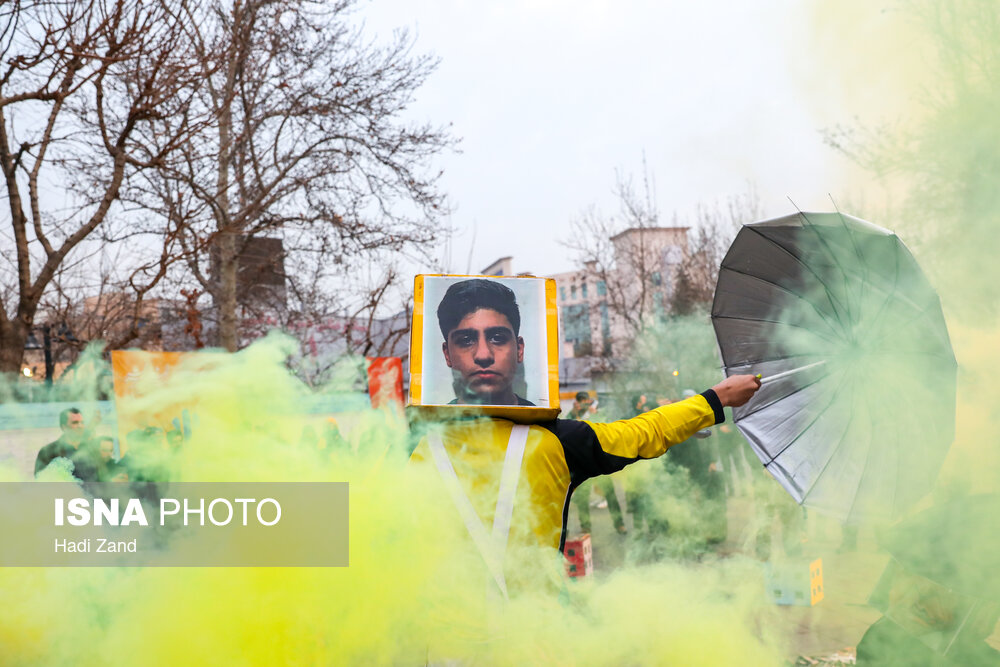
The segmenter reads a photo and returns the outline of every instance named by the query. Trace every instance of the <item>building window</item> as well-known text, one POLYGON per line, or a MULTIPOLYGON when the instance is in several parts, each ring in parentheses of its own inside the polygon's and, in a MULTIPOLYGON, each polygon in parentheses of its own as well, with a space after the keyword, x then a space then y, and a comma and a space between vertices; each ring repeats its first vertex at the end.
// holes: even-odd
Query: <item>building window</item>
POLYGON ((662 280, 660 272, 653 272, 651 275, 651 281, 654 286, 658 286, 662 285, 662 280))
POLYGON ((571 298, 575 299, 576 297, 576 287, 575 285, 571 285, 571 290, 570 295, 571 293, 571 298))
POLYGON ((596 283, 597 291, 598 296, 605 296, 607 292, 606 285, 605 281, 599 281, 596 283))
POLYGON ((586 282, 581 287, 581 294, 584 299, 586 299, 588 295, 588 291, 586 282))
POLYGON ((561 311, 564 337, 564 340, 578 344, 584 342, 589 343, 591 338, 589 315, 586 305, 582 304, 564 306, 561 311))
POLYGON ((560 286, 559 291, 560 289, 560 296, 561 300, 565 301, 567 297, 566 298, 566 293, 565 286, 560 286))

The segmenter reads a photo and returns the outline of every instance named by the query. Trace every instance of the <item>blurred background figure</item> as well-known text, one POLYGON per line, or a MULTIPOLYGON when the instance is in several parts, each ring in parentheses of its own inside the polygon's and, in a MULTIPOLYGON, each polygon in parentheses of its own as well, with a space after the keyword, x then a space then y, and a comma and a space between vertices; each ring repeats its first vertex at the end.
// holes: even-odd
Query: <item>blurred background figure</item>
MULTIPOLYGON (((661 510, 662 494, 657 494, 656 490, 663 482, 662 475, 663 467, 659 464, 631 466, 619 473, 624 476, 624 483, 627 509, 632 521, 632 535, 629 558, 638 562, 656 561, 665 554, 660 540, 669 532, 670 524, 666 516, 661 510)), ((650 403, 645 392, 631 396, 625 418, 635 417, 645 413, 657 406, 650 403)), ((668 404, 673 401, 667 398, 662 404, 668 404)))
MULTIPOLYGON (((572 503, 576 507, 582 533, 592 532, 591 511, 591 490, 593 489, 600 498, 592 503, 596 507, 609 510, 615 530, 620 534, 627 534, 622 510, 616 492, 612 476, 604 475, 586 481, 573 491, 572 503)), ((566 418, 570 419, 595 421, 597 417, 596 400, 587 392, 581 391, 576 394, 572 408, 567 413, 566 418)))
POLYGON ((59 438, 41 448, 36 457, 34 472, 36 476, 56 458, 67 458, 73 463, 73 476, 85 482, 98 481, 98 457, 95 446, 91 444, 89 438, 99 421, 99 412, 90 428, 86 428, 82 412, 77 408, 73 407, 62 411, 59 416, 59 425, 62 432, 59 438))
MULTIPOLYGON (((698 432, 696 436, 676 445, 668 450, 663 459, 663 465, 671 475, 675 476, 679 473, 687 476, 691 483, 691 492, 692 501, 697 504, 705 527, 700 539, 705 545, 719 544, 725 540, 728 532, 727 519, 726 486, 718 450, 713 439, 707 440, 713 433, 707 429, 698 432)), ((687 388, 681 396, 685 399, 694 396, 696 392, 687 388)))
POLYGON ((97 460, 97 479, 101 482, 124 482, 128 481, 128 472, 125 466, 118 461, 114 459, 115 442, 113 438, 109 436, 100 436, 95 441, 97 460))
POLYGON ((162 428, 149 426, 131 431, 127 434, 128 453, 120 459, 119 463, 127 473, 129 480, 135 482, 162 482, 169 481, 171 474, 170 465, 172 452, 168 447, 167 437, 162 428))

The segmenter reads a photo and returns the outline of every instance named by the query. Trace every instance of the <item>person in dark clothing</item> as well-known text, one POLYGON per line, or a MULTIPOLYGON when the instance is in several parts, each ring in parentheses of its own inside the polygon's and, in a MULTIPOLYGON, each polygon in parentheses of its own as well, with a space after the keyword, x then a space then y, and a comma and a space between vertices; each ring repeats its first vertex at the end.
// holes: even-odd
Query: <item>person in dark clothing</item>
MULTIPOLYGON (((651 504, 649 500, 651 469, 639 469, 629 470, 625 478, 625 484, 626 507, 632 517, 634 534, 643 532, 644 527, 648 525, 651 532, 656 533, 665 532, 669 527, 669 523, 664 519, 658 520, 653 516, 651 504)), ((645 394, 637 394, 632 397, 625 416, 633 418, 648 412, 653 409, 645 394)))
POLYGON ((114 460, 114 439, 109 436, 101 436, 91 441, 96 451, 95 455, 98 467, 97 472, 98 482, 123 482, 128 481, 128 473, 124 464, 114 460))
MULTIPOLYGON (((719 457, 714 443, 702 443, 697 441, 708 438, 712 431, 704 430, 698 432, 691 438, 671 448, 662 460, 666 470, 674 474, 683 470, 692 484, 693 498, 704 512, 703 524, 707 529, 704 535, 706 542, 712 544, 723 542, 727 534, 725 481, 718 465, 719 457)), ((685 399, 695 395, 694 390, 685 390, 682 395, 685 399)))
POLYGON ((68 408, 60 413, 59 422, 62 434, 58 439, 42 447, 36 457, 34 472, 36 476, 50 464, 52 460, 60 457, 68 459, 74 463, 73 475, 82 481, 93 482, 98 480, 96 454, 94 448, 86 446, 87 440, 83 416, 78 408, 68 408))
MULTIPOLYGON (((627 532, 621 507, 615 489, 613 479, 609 476, 599 476, 593 482, 604 497, 615 528, 618 533, 623 534, 627 532)), ((589 498, 590 494, 591 482, 587 482, 573 491, 572 502, 576 508, 582 532, 590 533, 592 528, 589 498)), ((593 399, 587 392, 581 391, 576 394, 573 406, 567 414, 567 419, 583 420, 596 412, 593 399)))

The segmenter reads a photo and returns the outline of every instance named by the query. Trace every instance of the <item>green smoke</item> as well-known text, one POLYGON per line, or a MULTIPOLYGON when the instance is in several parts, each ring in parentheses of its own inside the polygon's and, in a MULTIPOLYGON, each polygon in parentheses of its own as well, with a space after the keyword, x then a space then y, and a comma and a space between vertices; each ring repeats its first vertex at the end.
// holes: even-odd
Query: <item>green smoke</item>
MULTIPOLYGON (((488 573, 451 506, 435 471, 409 465, 410 437, 405 423, 392 411, 357 410, 338 415, 340 436, 332 448, 324 437, 302 437, 310 426, 320 435, 323 421, 302 412, 312 393, 287 369, 288 341, 274 336, 241 352, 204 362, 199 354, 182 363, 167 382, 147 382, 138 401, 191 405, 198 412, 190 436, 168 462, 171 477, 185 481, 350 481, 350 566, 346 568, 110 568, 2 569, 0 577, 5 603, 0 611, 0 638, 5 662, 13 664, 177 664, 183 662, 386 664, 449 660, 487 664, 522 664, 541 660, 579 664, 676 661, 701 653, 714 665, 750 657, 756 664, 774 662, 777 653, 753 632, 753 618, 762 601, 744 562, 698 570, 663 564, 620 574, 604 582, 569 582, 553 589, 550 572, 562 570, 561 558, 549 549, 531 548, 511 559, 525 568, 507 575, 521 587, 505 608, 497 610, 487 594, 488 573), (705 637, 724 634, 729 640, 706 646, 705 637)), ((5 478, 25 478, 25 472, 6 472, 5 478)))

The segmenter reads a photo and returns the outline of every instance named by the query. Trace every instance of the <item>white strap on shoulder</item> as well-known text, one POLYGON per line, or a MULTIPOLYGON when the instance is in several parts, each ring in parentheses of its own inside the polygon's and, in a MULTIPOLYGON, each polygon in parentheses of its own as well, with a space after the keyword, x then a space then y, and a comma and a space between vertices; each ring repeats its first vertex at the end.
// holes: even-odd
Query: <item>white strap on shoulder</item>
POLYGON ((497 547, 505 551, 508 541, 515 495, 520 475, 522 462, 529 431, 529 427, 525 425, 514 425, 509 437, 501 479, 494 519, 492 536, 497 547))
POLYGON ((495 512, 492 533, 488 535, 471 502, 463 490, 438 432, 431 430, 427 437, 432 457, 453 502, 503 596, 508 597, 503 570, 503 562, 509 535, 514 501, 529 430, 526 425, 514 425, 508 441, 495 512))

